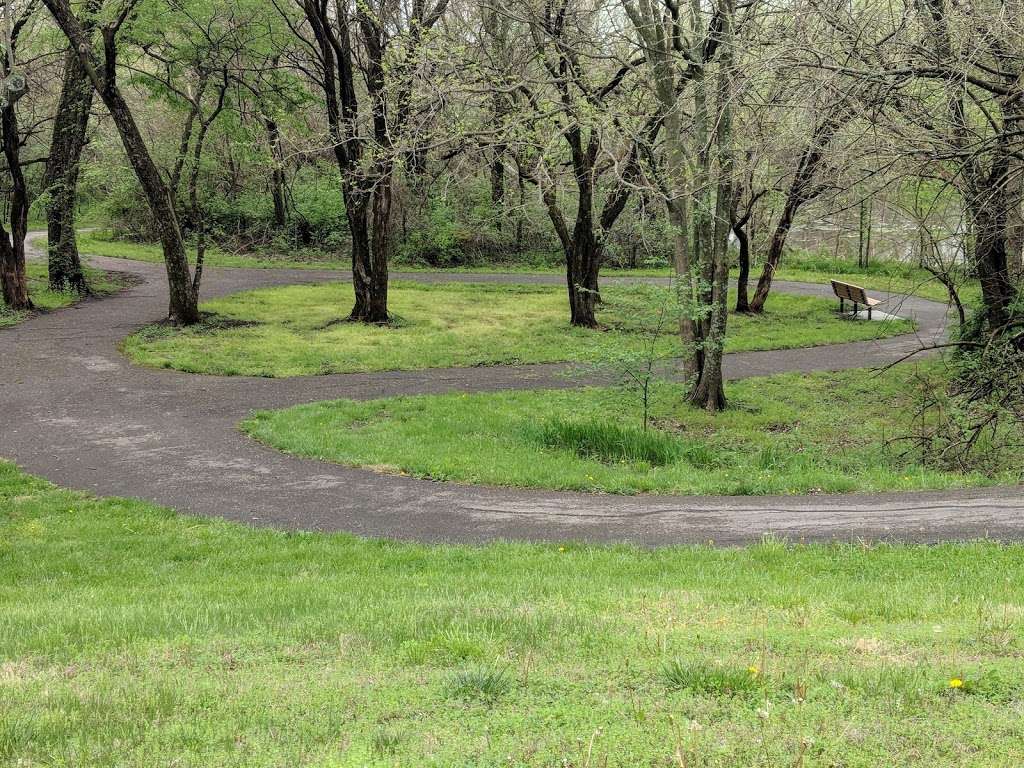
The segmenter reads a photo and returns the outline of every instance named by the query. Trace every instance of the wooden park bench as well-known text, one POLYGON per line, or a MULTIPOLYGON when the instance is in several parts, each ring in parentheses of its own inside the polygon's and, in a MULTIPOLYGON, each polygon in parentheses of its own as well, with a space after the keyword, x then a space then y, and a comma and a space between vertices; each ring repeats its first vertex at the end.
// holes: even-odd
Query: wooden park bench
POLYGON ((854 305, 854 317, 857 314, 859 305, 863 305, 867 308, 868 318, 871 321, 872 309, 875 305, 881 304, 881 300, 875 299, 867 296, 863 288, 850 284, 835 280, 830 280, 835 294, 840 299, 840 312, 842 313, 845 309, 845 301, 851 301, 854 305))

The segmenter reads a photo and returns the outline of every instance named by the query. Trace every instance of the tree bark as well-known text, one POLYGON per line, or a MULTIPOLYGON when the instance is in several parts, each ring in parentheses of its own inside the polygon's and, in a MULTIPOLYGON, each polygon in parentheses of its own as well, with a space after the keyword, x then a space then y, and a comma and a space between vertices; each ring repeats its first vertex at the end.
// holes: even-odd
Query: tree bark
MULTIPOLYGON (((737 312, 745 313, 749 311, 750 242, 754 233, 754 213, 757 202, 767 191, 754 191, 753 171, 751 169, 743 183, 737 182, 733 184, 732 200, 729 212, 731 229, 736 238, 738 246, 738 264, 739 268, 736 307, 737 312), (741 200, 745 195, 748 200, 742 211, 740 207, 741 200)), ((752 162, 752 155, 748 151, 746 160, 749 167, 752 162)))
POLYGON ((10 204, 10 232, 0 224, 0 287, 4 302, 10 309, 18 311, 32 310, 34 306, 29 296, 25 257, 25 240, 27 233, 28 203, 28 189, 20 162, 20 139, 14 106, 7 103, 0 111, 0 130, 3 152, 11 182, 10 204))
POLYGON ((44 186, 48 194, 46 207, 48 238, 48 277, 51 290, 74 290, 83 295, 90 293, 77 247, 75 223, 77 187, 81 155, 86 142, 86 136, 94 90, 87 73, 76 53, 70 50, 65 57, 62 87, 54 123, 49 154, 45 169, 44 186))
POLYGON ((602 249, 599 243, 594 242, 594 238, 591 236, 574 243, 567 257, 567 278, 570 308, 570 322, 572 326, 592 328, 598 327, 596 309, 600 302, 599 283, 599 270, 602 249))
POLYGON ((311 27, 319 62, 327 119, 342 186, 352 243, 352 268, 355 303, 349 319, 372 323, 388 323, 388 269, 396 141, 407 129, 414 75, 413 57, 419 52, 423 34, 435 25, 446 9, 448 0, 439 0, 429 11, 423 2, 414 2, 402 59, 391 68, 385 60, 389 46, 395 43, 393 34, 383 26, 385 22, 363 4, 329 3, 313 0, 296 0, 311 27), (373 140, 360 136, 357 127, 361 111, 355 76, 357 63, 362 68, 373 140), (357 30, 363 55, 358 63, 353 51, 353 27, 357 30), (389 88, 388 73, 396 87, 389 88), (366 163, 368 151, 374 156, 366 163))
MULTIPOLYGON (((981 286, 984 311, 989 327, 1000 328, 1009 320, 1011 307, 1016 296, 1016 289, 1010 274, 1007 241, 1007 217, 1008 203, 1005 186, 990 186, 987 193, 976 200, 971 212, 975 234, 974 263, 981 286)), ((998 175, 998 169, 993 175, 998 175)))
POLYGON ((737 240, 738 246, 738 279, 736 311, 744 313, 749 312, 749 277, 750 267, 749 238, 744 225, 737 222, 732 226, 732 230, 737 240))
POLYGON ((163 252, 169 291, 169 320, 184 325, 196 323, 200 319, 197 294, 194 288, 186 250, 171 191, 164 182, 147 148, 129 107, 120 91, 112 81, 99 92, 121 136, 127 156, 143 189, 156 224, 163 252))
POLYGON ((288 219, 285 192, 285 177, 281 152, 281 143, 279 127, 274 119, 266 118, 264 122, 273 168, 270 181, 274 212, 274 223, 279 229, 287 226, 288 219))

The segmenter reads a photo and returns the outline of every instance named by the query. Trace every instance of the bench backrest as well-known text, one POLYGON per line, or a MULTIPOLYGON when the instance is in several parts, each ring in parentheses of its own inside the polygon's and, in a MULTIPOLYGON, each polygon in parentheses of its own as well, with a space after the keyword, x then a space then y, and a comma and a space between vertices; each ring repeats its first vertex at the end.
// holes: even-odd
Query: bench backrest
POLYGON ((863 288, 858 286, 834 280, 830 280, 835 294, 839 298, 851 301, 860 304, 868 304, 867 296, 863 288))

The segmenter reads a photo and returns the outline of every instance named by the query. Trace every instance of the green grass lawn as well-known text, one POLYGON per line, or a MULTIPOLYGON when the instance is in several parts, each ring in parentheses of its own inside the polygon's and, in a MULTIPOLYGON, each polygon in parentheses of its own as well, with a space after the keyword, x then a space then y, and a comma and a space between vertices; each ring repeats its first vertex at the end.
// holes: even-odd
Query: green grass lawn
POLYGON ((935 546, 787 546, 771 542, 743 549, 681 548, 654 550, 564 545, 427 546, 359 540, 346 535, 288 534, 181 516, 137 501, 97 498, 61 490, 0 462, 0 764, 15 766, 610 766, 676 766, 1015 767, 1024 760, 1020 713, 1024 702, 1024 548, 987 543, 935 546))
POLYGON ((617 389, 549 390, 403 397, 360 402, 346 400, 302 405, 281 411, 256 413, 242 425, 254 438, 290 453, 383 471, 457 482, 620 493, 775 494, 935 488, 1021 482, 1024 469, 1019 463, 993 475, 946 472, 925 468, 914 458, 901 456, 907 444, 889 442, 912 431, 914 367, 903 366, 879 377, 866 370, 831 374, 788 374, 731 383, 727 388, 732 408, 716 416, 681 404, 682 388, 662 383, 653 404, 653 433, 643 438, 637 397, 617 389), (594 446, 593 434, 609 436, 612 452, 594 446), (635 452, 614 428, 633 435, 642 450, 635 452))
MULTIPOLYGON (((75 303, 81 299, 76 292, 54 291, 49 289, 46 264, 32 261, 27 264, 30 297, 39 311, 46 311, 61 308, 75 303)), ((98 295, 104 295, 114 293, 122 289, 125 284, 123 279, 116 274, 86 267, 87 278, 94 292, 98 295)), ((27 313, 10 311, 0 302, 0 328, 11 326, 23 320, 27 313)))
MULTIPOLYGON (((203 309, 215 314, 209 322, 183 330, 155 324, 129 337, 124 344, 125 353, 141 364, 193 372, 229 375, 288 376, 346 372, 565 361, 597 361, 643 347, 649 339, 643 328, 653 328, 637 309, 664 305, 669 289, 650 286, 608 286, 603 292, 607 304, 598 317, 607 330, 570 328, 565 290, 555 286, 478 284, 427 285, 395 282, 389 292, 389 305, 397 318, 394 327, 370 327, 343 321, 353 302, 353 290, 348 282, 260 289, 206 302, 203 309)), ((882 337, 911 330, 909 321, 873 323, 855 322, 837 316, 835 302, 817 298, 779 294, 772 297, 763 316, 732 316, 727 350, 776 349, 882 337)), ((669 322, 657 345, 659 356, 679 355, 678 340, 669 322)))

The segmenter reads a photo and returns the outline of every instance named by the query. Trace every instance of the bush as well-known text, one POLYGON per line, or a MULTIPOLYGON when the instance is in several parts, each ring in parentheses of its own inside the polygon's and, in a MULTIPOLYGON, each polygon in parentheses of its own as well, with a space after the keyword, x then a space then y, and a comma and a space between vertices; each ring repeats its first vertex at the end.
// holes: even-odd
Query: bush
POLYGON ((927 463, 941 470, 998 472, 1006 468, 1017 468, 1024 480, 1024 466, 1019 459, 1024 449, 1024 299, 1011 308, 1010 321, 993 329, 983 311, 976 313, 954 336, 957 349, 943 359, 944 370, 926 369, 918 374, 917 412, 913 421, 915 430, 905 437, 927 463))

